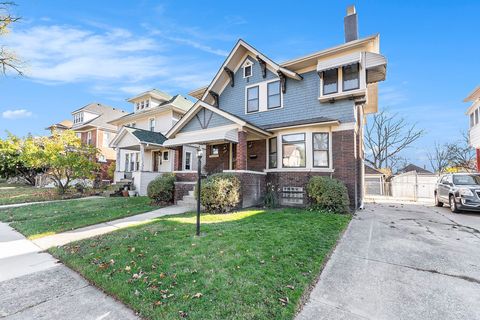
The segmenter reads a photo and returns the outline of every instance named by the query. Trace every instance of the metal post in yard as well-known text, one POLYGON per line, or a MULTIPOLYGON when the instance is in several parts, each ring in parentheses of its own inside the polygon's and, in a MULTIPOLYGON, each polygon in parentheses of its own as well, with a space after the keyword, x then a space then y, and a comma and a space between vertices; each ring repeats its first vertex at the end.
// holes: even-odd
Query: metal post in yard
POLYGON ((197 151, 197 157, 198 161, 197 168, 197 173, 198 177, 197 184, 197 210, 196 229, 196 235, 200 237, 200 213, 201 203, 200 199, 201 195, 201 161, 203 154, 201 147, 199 147, 197 151))

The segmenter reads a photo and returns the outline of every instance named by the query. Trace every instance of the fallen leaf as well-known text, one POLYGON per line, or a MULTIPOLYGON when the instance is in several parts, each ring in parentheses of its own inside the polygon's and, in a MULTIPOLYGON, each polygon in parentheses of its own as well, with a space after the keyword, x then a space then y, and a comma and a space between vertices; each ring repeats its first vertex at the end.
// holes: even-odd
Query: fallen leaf
POLYGON ((161 272, 163 273, 160 273, 159 277, 160 275, 160 278, 165 278, 166 277, 165 273, 161 272))
POLYGON ((127 265, 125 268, 125 271, 130 271, 131 269, 131 267, 127 265))
POLYGON ((286 287, 292 290, 294 290, 294 286, 292 285, 287 285, 286 287))
POLYGON ((159 306, 163 304, 163 302, 161 301, 156 301, 154 304, 154 306, 159 306))
POLYGON ((200 298, 204 295, 203 294, 199 292, 200 293, 196 293, 194 296, 193 294, 193 298, 200 298))
POLYGON ((187 313, 183 311, 179 311, 179 314, 181 318, 187 318, 188 316, 188 314, 187 313))

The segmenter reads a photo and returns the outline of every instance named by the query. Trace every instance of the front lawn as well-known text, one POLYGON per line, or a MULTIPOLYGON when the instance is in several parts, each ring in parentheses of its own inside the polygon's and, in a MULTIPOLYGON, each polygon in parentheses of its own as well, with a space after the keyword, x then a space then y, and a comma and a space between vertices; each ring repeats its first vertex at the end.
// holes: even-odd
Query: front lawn
POLYGON ((14 184, 0 183, 0 205, 14 204, 19 203, 32 202, 52 200, 62 199, 61 198, 56 189, 50 188, 38 188, 31 186, 23 184, 14 184))
POLYGON ((143 317, 150 319, 292 319, 300 303, 300 299, 318 275, 325 260, 350 220, 350 216, 329 214, 293 209, 245 211, 222 215, 202 215, 202 237, 195 237, 195 216, 191 214, 163 217, 151 224, 129 228, 98 237, 74 243, 49 250, 67 265, 78 271, 89 280, 136 311, 143 317))
POLYGON ((0 221, 7 222, 11 222, 11 226, 29 238, 35 238, 99 223, 158 209, 150 204, 150 199, 146 197, 134 197, 132 198, 107 198, 76 200, 72 200, 50 203, 38 204, 14 208, 0 209, 0 221))

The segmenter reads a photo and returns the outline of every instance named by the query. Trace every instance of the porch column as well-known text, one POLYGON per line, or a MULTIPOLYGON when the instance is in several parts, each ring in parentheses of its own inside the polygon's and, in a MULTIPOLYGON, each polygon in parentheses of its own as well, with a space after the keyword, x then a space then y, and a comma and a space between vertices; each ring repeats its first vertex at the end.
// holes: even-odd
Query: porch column
POLYGON ((116 164, 115 162, 116 167, 115 167, 117 172, 121 171, 120 164, 121 166, 121 153, 120 151, 121 149, 117 147, 116 150, 116 164))
POLYGON ((476 158, 477 172, 480 172, 480 149, 477 148, 476 151, 476 158))
POLYGON ((140 156, 139 171, 144 171, 144 162, 145 150, 145 146, 142 144, 140 144, 140 156))
POLYGON ((238 142, 236 146, 236 170, 247 170, 247 133, 244 131, 239 131, 238 134, 238 142))
POLYGON ((182 169, 182 165, 183 147, 181 146, 176 148, 175 147, 174 162, 174 171, 181 171, 182 169))

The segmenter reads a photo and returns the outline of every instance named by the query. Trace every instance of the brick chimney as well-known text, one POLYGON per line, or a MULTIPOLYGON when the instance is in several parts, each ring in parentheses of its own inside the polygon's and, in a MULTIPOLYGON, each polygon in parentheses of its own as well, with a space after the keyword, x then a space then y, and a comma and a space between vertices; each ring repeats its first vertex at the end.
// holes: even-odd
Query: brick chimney
POLYGON ((344 19, 345 43, 346 42, 348 42, 359 39, 358 32, 358 20, 355 7, 356 6, 352 5, 348 7, 347 8, 347 14, 344 19))

